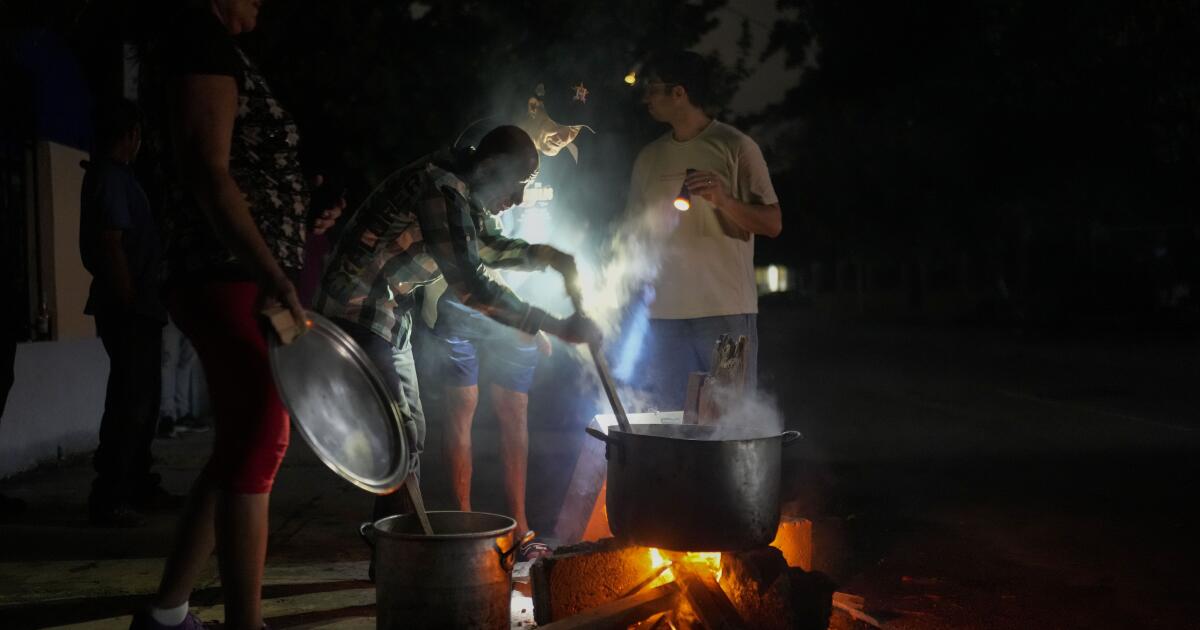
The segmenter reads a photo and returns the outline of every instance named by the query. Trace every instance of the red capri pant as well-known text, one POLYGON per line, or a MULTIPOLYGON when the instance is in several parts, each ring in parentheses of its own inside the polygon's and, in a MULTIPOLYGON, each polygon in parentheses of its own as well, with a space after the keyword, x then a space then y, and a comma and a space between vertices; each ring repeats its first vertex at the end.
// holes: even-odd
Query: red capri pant
POLYGON ((253 282, 212 281, 174 288, 168 298, 170 313, 180 330, 190 339, 204 368, 215 418, 214 449, 204 472, 223 489, 237 493, 260 494, 270 491, 289 442, 289 416, 278 395, 269 366, 268 348, 255 308, 259 294, 259 287, 253 282))

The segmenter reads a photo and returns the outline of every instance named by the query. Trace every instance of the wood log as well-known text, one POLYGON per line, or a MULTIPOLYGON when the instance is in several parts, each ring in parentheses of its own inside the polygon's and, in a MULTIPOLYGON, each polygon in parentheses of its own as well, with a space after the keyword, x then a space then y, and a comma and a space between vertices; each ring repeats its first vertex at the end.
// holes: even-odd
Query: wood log
MULTIPOLYGON (((604 500, 603 490, 607 471, 604 443, 589 437, 584 440, 570 479, 554 529, 554 537, 562 544, 569 544, 588 539, 586 535, 589 527, 594 525, 595 516, 600 502, 604 500)), ((594 417, 589 426, 596 428, 601 427, 594 417)), ((603 527, 607 529, 606 518, 603 527)))
POLYGON ((746 366, 745 355, 748 343, 745 335, 735 339, 729 335, 721 335, 714 345, 711 357, 711 370, 704 379, 698 392, 697 415, 697 423, 704 425, 717 424, 723 412, 721 406, 724 401, 740 398, 745 386, 746 366))
POLYGON ((656 614, 673 609, 678 603, 679 589, 673 582, 661 586, 601 605, 570 617, 537 626, 543 630, 608 630, 614 628, 622 628, 656 614))
POLYGON ((721 558, 722 570, 721 587, 746 623, 757 630, 793 630, 798 626, 795 613, 792 609, 791 584, 787 563, 780 550, 770 547, 761 547, 747 551, 723 553, 721 558))
POLYGON ((699 420, 699 411, 700 397, 704 382, 707 377, 707 373, 703 372, 691 372, 689 376, 683 411, 684 413, 683 424, 697 424, 699 420))
POLYGON ((673 566, 673 572, 682 593, 707 630, 740 630, 748 627, 712 575, 695 571, 684 562, 676 562, 673 566))

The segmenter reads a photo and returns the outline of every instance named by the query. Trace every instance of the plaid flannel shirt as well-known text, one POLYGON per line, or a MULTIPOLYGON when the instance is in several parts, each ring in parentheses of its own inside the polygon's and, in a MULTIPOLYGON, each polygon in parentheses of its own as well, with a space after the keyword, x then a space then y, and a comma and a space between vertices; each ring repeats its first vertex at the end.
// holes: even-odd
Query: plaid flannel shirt
POLYGON ((531 334, 538 332, 547 313, 522 301, 508 288, 486 277, 483 267, 538 270, 545 267, 530 243, 476 227, 487 212, 471 199, 468 186, 445 166, 450 160, 449 153, 430 155, 388 176, 352 215, 325 270, 315 303, 317 312, 357 323, 399 347, 406 341, 415 303, 414 290, 443 277, 464 304, 480 310, 497 321, 531 334))

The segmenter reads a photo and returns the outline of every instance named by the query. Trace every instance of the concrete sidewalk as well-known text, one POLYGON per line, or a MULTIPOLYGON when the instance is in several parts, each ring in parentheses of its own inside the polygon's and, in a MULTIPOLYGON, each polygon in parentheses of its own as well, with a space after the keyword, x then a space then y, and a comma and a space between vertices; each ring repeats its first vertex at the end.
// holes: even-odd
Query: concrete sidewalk
MULTIPOLYGON (((131 614, 146 604, 156 589, 178 518, 177 513, 150 513, 143 528, 95 528, 87 522, 86 501, 93 474, 89 458, 81 457, 0 481, 0 492, 27 500, 30 509, 16 519, 0 524, 0 629, 63 627, 100 630, 127 629, 131 614)), ((295 432, 271 496, 271 532, 264 581, 263 612, 272 628, 375 628, 375 590, 366 577, 370 551, 358 534, 359 525, 370 518, 373 496, 339 478, 318 459, 295 432)), ((212 432, 155 441, 154 451, 165 489, 176 494, 185 494, 208 456, 212 432)), ((192 608, 204 620, 223 619, 215 557, 210 562, 191 600, 192 608)), ((495 505, 499 490, 496 480, 484 478, 477 485, 481 505, 495 505)), ((532 602, 517 592, 513 608, 515 622, 532 622, 532 602)), ((430 498, 430 509, 446 509, 445 499, 435 490, 430 498)), ((481 459, 495 456, 486 445, 487 427, 480 427, 486 442, 479 447, 481 459)), ((429 457, 426 465, 436 466, 436 457, 429 457)))
MULTIPOLYGON (((15 520, 0 526, 0 628, 47 627, 128 628, 129 614, 145 603, 147 596, 155 591, 178 516, 172 513, 150 513, 145 527, 125 529, 91 527, 87 522, 86 497, 93 474, 87 457, 21 475, 0 483, 0 491, 27 500, 30 510, 15 520)), ((272 495, 270 543, 264 589, 264 612, 274 627, 320 627, 336 621, 349 627, 374 627, 374 589, 365 577, 369 551, 359 538, 356 527, 369 516, 372 497, 338 478, 321 463, 299 438, 295 436, 272 495)), ((155 442, 155 450, 165 487, 172 493, 184 494, 205 460, 210 444, 211 432, 155 442)), ((197 587, 193 605, 204 620, 222 618, 215 558, 197 587)))

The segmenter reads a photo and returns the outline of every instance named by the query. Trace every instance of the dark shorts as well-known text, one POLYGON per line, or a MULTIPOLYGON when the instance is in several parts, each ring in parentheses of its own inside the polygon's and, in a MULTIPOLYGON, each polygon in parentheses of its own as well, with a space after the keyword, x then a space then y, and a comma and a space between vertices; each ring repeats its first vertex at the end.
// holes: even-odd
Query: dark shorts
POLYGON ((445 385, 461 387, 478 385, 482 371, 483 379, 502 388, 527 394, 532 384, 539 357, 536 345, 529 336, 495 321, 475 310, 450 299, 441 299, 438 306, 438 317, 433 333, 443 353, 440 369, 445 385))

